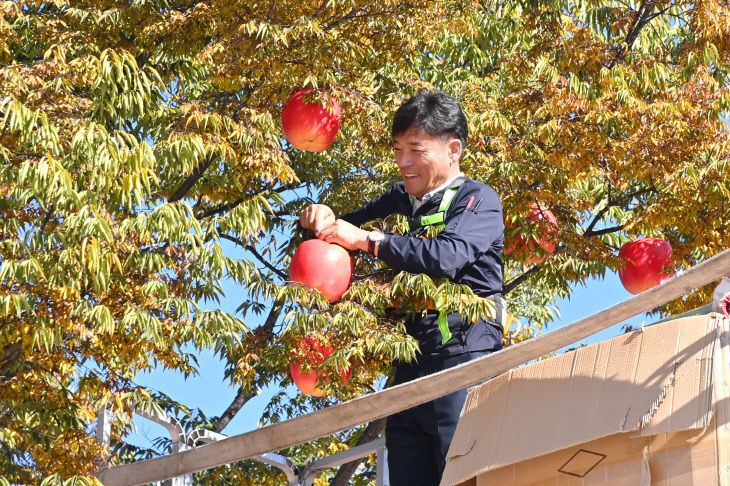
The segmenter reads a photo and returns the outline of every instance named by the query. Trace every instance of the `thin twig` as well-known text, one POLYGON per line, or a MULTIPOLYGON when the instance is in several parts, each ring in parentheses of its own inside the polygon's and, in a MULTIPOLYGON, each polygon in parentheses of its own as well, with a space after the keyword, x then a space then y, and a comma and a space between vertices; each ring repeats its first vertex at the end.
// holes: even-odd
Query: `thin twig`
POLYGON ((198 219, 202 219, 225 212, 229 211, 235 208, 241 204, 244 200, 242 197, 232 202, 215 208, 212 208, 195 217, 198 219))
POLYGON ((253 254, 260 262, 285 281, 288 280, 288 275, 284 272, 274 266, 269 262, 251 245, 246 243, 238 238, 222 233, 218 235, 224 239, 228 240, 237 244, 253 254))

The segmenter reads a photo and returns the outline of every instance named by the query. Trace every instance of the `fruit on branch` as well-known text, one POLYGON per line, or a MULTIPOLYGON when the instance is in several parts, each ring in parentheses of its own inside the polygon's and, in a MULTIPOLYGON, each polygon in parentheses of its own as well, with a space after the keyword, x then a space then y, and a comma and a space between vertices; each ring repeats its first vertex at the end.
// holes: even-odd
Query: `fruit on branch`
POLYGON ((624 261, 624 265, 619 271, 619 277, 624 287, 632 294, 639 294, 674 276, 674 264, 670 257, 673 248, 668 242, 660 238, 644 238, 636 241, 624 243, 619 252, 619 257, 624 261))
POLYGON ((282 111, 282 126, 285 137, 292 146, 300 150, 319 152, 323 151, 330 147, 335 140, 341 121, 341 110, 338 101, 331 97, 329 103, 307 103, 306 96, 312 89, 305 89, 297 92, 289 98, 282 111))
POLYGON ((330 301, 338 300, 348 289, 352 273, 352 263, 348 252, 338 245, 329 243, 316 239, 311 239, 304 242, 296 249, 290 265, 290 280, 304 284, 318 290, 330 301))
POLYGON ((557 219, 551 211, 545 207, 537 203, 533 203, 530 207, 530 212, 526 219, 530 226, 536 227, 539 232, 539 240, 531 236, 528 240, 525 236, 517 235, 511 238, 506 244, 503 251, 506 255, 514 252, 514 256, 524 264, 534 264, 541 263, 546 259, 547 254, 551 254, 555 251, 557 244, 555 239, 558 231, 557 219), (537 249, 539 246, 543 251, 537 249))
MULTIPOLYGON (((334 347, 321 344, 319 340, 315 337, 304 337, 297 345, 296 350, 289 364, 289 369, 291 377, 295 384, 302 393, 308 394, 314 396, 324 396, 325 392, 321 387, 330 383, 333 379, 327 372, 317 372, 314 368, 322 363, 335 351, 334 347), (302 371, 304 363, 311 368, 306 372, 302 371)), ((350 366, 346 369, 340 370, 340 379, 343 384, 348 382, 352 371, 350 366)))

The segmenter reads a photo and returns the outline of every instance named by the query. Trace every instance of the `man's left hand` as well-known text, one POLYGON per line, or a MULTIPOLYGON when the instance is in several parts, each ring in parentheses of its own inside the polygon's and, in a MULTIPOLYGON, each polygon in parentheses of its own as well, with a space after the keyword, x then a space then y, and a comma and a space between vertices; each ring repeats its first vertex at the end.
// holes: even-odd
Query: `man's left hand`
POLYGON ((367 251, 368 247, 368 242, 367 240, 368 232, 341 219, 337 219, 334 223, 321 230, 317 237, 321 240, 331 243, 337 244, 349 250, 360 250, 367 251))

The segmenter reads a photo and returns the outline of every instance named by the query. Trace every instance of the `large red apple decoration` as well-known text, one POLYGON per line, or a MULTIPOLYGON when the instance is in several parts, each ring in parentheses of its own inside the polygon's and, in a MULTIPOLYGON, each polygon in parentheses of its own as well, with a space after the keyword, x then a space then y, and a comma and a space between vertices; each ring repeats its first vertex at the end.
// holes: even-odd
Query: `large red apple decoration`
POLYGON ((545 207, 534 202, 530 207, 530 212, 526 219, 527 222, 535 226, 539 225, 546 228, 541 234, 539 241, 534 238, 527 239, 519 234, 508 241, 504 248, 504 253, 507 254, 514 252, 523 264, 531 264, 542 263, 547 256, 536 250, 538 246, 551 255, 556 250, 556 244, 555 237, 558 230, 557 220, 552 212, 545 207))
POLYGON ((632 294, 639 294, 674 276, 674 264, 670 258, 672 247, 668 242, 660 238, 644 238, 636 241, 624 243, 619 252, 619 257, 624 261, 624 265, 619 271, 619 277, 624 287, 632 294))
POLYGON ((294 253, 290 267, 290 280, 307 285, 318 290, 330 301, 338 300, 348 289, 352 273, 352 263, 348 252, 338 245, 328 243, 318 239, 311 239, 302 243, 294 253))
MULTIPOLYGON (((310 367, 318 366, 328 358, 335 350, 335 348, 321 344, 317 338, 313 337, 307 337, 298 342, 296 354, 305 358, 294 358, 289 364, 289 368, 292 379, 301 392, 307 394, 314 396, 324 396, 326 392, 319 387, 332 380, 328 374, 318 372, 310 368, 308 372, 302 372, 302 366, 305 362, 310 367)), ((352 370, 349 368, 340 371, 341 380, 343 384, 348 382, 350 378, 352 370)))
POLYGON ((319 152, 326 150, 335 140, 341 122, 341 107, 335 98, 330 98, 330 106, 320 103, 308 103, 304 100, 311 89, 305 89, 297 92, 289 98, 282 111, 282 126, 284 134, 291 145, 300 150, 319 152))

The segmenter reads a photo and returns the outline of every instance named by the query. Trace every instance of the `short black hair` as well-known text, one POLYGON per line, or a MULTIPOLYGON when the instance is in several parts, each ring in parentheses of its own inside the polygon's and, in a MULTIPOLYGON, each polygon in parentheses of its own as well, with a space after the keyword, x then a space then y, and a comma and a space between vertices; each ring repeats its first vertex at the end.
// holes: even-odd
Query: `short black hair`
POLYGON ((395 113, 391 133, 393 138, 404 133, 414 125, 430 135, 445 138, 456 138, 462 141, 462 156, 464 151, 468 132, 467 119, 458 100, 440 91, 421 90, 402 104, 395 113))

